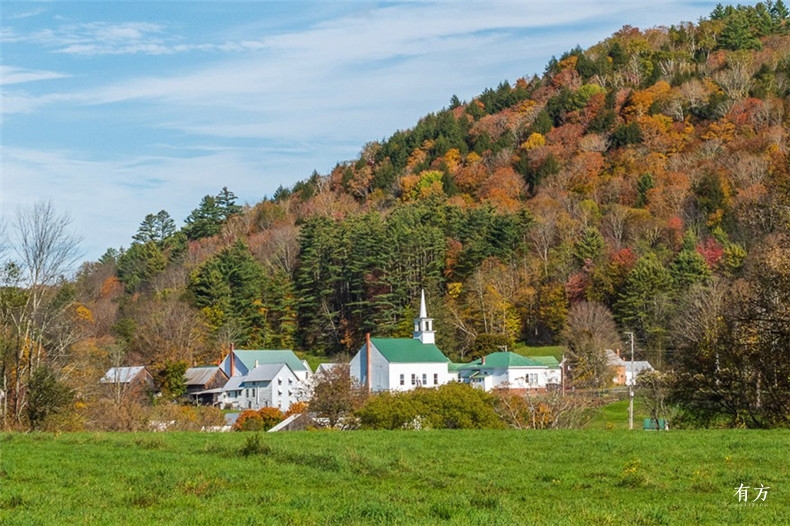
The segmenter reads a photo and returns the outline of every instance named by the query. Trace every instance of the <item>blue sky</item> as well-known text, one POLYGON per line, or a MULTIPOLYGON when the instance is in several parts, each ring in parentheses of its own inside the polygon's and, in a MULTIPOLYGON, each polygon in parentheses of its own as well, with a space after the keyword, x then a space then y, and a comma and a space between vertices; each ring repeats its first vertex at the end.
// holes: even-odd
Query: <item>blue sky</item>
POLYGON ((10 226, 19 207, 50 199, 58 212, 71 214, 73 228, 83 237, 84 259, 95 260, 110 247, 128 246, 144 215, 166 209, 179 225, 205 194, 216 195, 224 185, 238 196, 240 204, 254 204, 280 186, 290 186, 314 172, 328 173, 337 162, 356 158, 365 142, 386 138, 399 129, 411 128, 421 116, 443 109, 454 94, 464 101, 501 82, 542 73, 548 60, 578 45, 586 49, 626 25, 647 28, 707 17, 716 1, 489 2, 207 2, 163 1, 1 2, 0 7, 0 118, 0 217, 10 226))

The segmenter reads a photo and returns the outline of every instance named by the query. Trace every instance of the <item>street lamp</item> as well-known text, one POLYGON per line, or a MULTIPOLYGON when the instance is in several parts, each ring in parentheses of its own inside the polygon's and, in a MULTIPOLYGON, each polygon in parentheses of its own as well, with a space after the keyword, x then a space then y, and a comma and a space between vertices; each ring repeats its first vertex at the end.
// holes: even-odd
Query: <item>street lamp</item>
MULTIPOLYGON (((633 415, 634 407, 633 409, 634 399, 634 390, 633 388, 635 379, 634 370, 634 334, 635 333, 631 332, 624 333, 630 337, 631 359, 631 379, 629 383, 629 430, 633 430, 633 415)), ((628 375, 625 376, 628 378, 628 375)))

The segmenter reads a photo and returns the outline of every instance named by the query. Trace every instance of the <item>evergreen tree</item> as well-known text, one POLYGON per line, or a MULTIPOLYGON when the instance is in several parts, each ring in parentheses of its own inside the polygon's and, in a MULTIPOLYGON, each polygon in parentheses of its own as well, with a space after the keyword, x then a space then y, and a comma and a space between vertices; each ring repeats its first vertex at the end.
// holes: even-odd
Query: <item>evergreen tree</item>
POLYGON ((213 197, 208 195, 204 196, 198 208, 192 211, 186 219, 183 231, 191 241, 213 236, 218 234, 223 224, 232 216, 241 213, 242 208, 235 204, 236 196, 225 187, 218 195, 213 197))
POLYGON ((652 251, 639 259, 630 273, 615 305, 615 314, 620 326, 633 330, 639 339, 646 343, 652 353, 651 362, 655 365, 660 365, 662 358, 661 352, 663 348, 671 306, 670 295, 673 283, 671 274, 661 263, 652 251))
POLYGON ((151 241, 161 245, 163 241, 176 233, 176 224, 167 211, 162 210, 155 214, 147 214, 133 238, 137 242, 142 244, 151 241))
POLYGON ((733 51, 751 49, 761 49, 762 45, 752 24, 746 12, 740 10, 725 18, 725 26, 719 36, 718 43, 720 48, 733 51))
POLYGON ((683 249, 678 253, 670 268, 670 272, 672 276, 675 289, 681 293, 688 290, 690 286, 696 283, 707 281, 710 277, 711 273, 703 256, 699 254, 696 250, 687 250, 683 249))
POLYGON ((238 328, 241 332, 239 344, 250 346, 262 346, 266 341, 268 330, 266 319, 266 313, 269 307, 264 296, 266 281, 262 267, 252 256, 244 243, 238 240, 235 244, 223 250, 196 269, 190 280, 189 289, 194 299, 194 305, 201 309, 208 322, 216 330, 226 325, 238 328))
POLYGON ((583 266, 587 261, 596 262, 602 256, 605 243, 603 236, 597 228, 593 227, 588 227, 583 232, 581 238, 574 244, 574 255, 579 263, 583 266))
POLYGON ((167 265, 167 259, 155 241, 150 241, 143 243, 134 243, 118 257, 117 270, 120 281, 124 283, 127 292, 133 292, 163 271, 167 265))

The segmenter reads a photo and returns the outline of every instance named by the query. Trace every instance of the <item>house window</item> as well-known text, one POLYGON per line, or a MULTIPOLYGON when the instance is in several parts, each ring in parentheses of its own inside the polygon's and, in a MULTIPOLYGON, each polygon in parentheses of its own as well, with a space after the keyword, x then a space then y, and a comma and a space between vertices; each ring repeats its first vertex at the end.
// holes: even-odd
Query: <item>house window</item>
POLYGON ((424 373, 422 375, 422 385, 427 385, 427 375, 428 374, 424 373))
POLYGON ((438 373, 434 373, 433 378, 434 385, 438 385, 438 373))
POLYGON ((405 376, 404 374, 400 374, 399 381, 399 382, 402 387, 405 383, 405 376))
POLYGON ((416 385, 416 374, 412 373, 411 376, 411 385, 416 385))
POLYGON ((278 385, 282 385, 282 378, 278 378, 278 385))
POLYGON ((528 375, 528 383, 531 385, 536 385, 538 382, 538 376, 536 373, 532 373, 528 375))

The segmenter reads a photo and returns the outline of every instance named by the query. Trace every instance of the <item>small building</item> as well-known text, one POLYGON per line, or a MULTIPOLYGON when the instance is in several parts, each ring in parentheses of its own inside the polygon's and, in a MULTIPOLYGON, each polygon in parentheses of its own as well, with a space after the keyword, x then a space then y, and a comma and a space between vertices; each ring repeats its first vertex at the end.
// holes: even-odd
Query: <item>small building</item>
POLYGON ((216 405, 220 403, 222 398, 223 388, 228 380, 228 376, 216 365, 212 366, 193 367, 186 370, 185 374, 186 392, 186 396, 190 402, 199 405, 216 405))
POLYGON ((620 350, 606 350, 607 363, 613 373, 612 382, 616 385, 621 385, 626 386, 635 385, 635 379, 642 371, 653 371, 654 369, 648 361, 634 361, 626 360, 621 357, 620 350))
POLYGON ((545 391, 552 388, 560 388, 562 380, 562 370, 558 361, 552 356, 527 357, 511 352, 494 352, 458 368, 458 373, 461 381, 486 391, 497 389, 506 389, 526 392, 531 391, 545 391))
POLYGON ((350 372, 352 377, 371 392, 392 391, 407 391, 420 387, 435 387, 453 381, 448 369, 449 360, 435 344, 435 334, 433 330, 433 319, 427 317, 424 290, 421 295, 420 316, 414 320, 413 338, 374 338, 366 337, 366 341, 350 362, 350 372))
POLYGON ((107 391, 105 394, 113 397, 117 404, 126 399, 135 399, 141 401, 148 397, 154 389, 154 380, 152 376, 144 366, 134 366, 130 367, 111 367, 100 380, 100 383, 104 385, 107 391))
POLYGON ((101 379, 99 383, 106 384, 121 385, 128 386, 139 385, 143 387, 152 388, 154 384, 152 375, 147 370, 144 366, 133 366, 131 367, 113 367, 109 369, 101 379))
POLYGON ((343 363, 322 363, 318 365, 315 371, 314 376, 326 375, 331 373, 334 371, 338 370, 338 368, 347 367, 347 364, 343 363))

